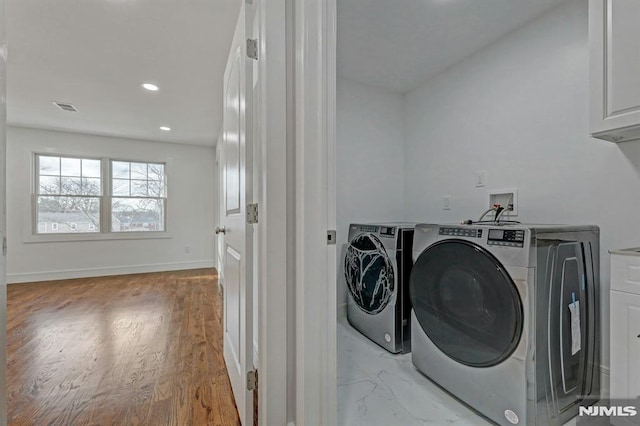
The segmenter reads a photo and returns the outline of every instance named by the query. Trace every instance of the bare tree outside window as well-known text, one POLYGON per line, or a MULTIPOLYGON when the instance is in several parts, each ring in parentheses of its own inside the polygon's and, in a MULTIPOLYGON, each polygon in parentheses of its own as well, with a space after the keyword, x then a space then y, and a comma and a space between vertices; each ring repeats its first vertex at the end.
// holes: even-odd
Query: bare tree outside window
POLYGON ((99 232, 100 226, 100 215, 102 191, 101 177, 101 161, 96 159, 86 159, 65 157, 43 156, 37 156, 38 169, 37 210, 36 208, 37 233, 76 233, 99 232))
POLYGON ((97 159, 42 155, 36 155, 36 233, 41 234, 118 232, 165 232, 166 188, 165 165, 160 163, 151 163, 110 160, 107 176, 110 176, 110 185, 104 183, 109 181, 103 174, 103 160, 97 159), (104 229, 108 226, 101 223, 101 212, 106 209, 103 214, 110 218, 110 229, 104 229))
POLYGON ((151 231, 165 231, 165 208, 166 192, 164 164, 111 161, 112 185, 111 232, 151 231))

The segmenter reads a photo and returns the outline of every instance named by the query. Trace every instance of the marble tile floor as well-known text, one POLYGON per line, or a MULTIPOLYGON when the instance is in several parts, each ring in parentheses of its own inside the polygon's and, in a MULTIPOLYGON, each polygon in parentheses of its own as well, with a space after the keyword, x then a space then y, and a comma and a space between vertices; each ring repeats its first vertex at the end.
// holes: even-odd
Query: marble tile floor
MULTIPOLYGON (((337 324, 338 346, 338 424, 342 426, 402 426, 425 425, 450 425, 471 426, 490 425, 493 424, 451 396, 417 371, 412 364, 410 354, 396 355, 389 353, 372 342, 351 327, 345 317, 340 317, 337 324)), ((575 419, 567 424, 574 425, 575 419)))

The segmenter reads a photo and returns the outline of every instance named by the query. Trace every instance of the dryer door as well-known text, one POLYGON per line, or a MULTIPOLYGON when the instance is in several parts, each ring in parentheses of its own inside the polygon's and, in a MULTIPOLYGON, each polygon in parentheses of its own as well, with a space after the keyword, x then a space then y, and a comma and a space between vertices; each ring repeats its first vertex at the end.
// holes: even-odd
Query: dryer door
POLYGON ((521 337, 523 324, 523 310, 517 288, 500 263, 492 254, 480 247, 467 241, 451 239, 438 242, 430 246, 419 256, 414 265, 410 281, 410 295, 416 317, 427 336, 443 353, 460 363, 475 367, 488 367, 501 363, 513 353, 521 337))
POLYGON ((354 238, 347 249, 344 268, 347 287, 356 304, 365 312, 369 314, 376 314, 382 311, 391 301, 395 287, 394 271, 391 259, 384 247, 382 242, 375 234, 363 233, 354 238))

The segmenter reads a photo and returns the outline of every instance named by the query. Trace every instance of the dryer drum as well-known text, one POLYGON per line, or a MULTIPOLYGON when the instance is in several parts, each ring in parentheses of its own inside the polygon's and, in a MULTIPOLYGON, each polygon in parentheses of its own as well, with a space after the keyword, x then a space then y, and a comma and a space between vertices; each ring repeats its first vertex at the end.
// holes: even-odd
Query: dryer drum
POLYGON ((522 333, 523 319, 523 309, 516 286, 495 257, 485 250, 467 241, 453 239, 435 243, 426 249, 417 259, 410 278, 410 296, 416 317, 421 327, 433 343, 445 354, 460 363, 475 367, 489 367, 500 363, 509 357, 517 346, 522 333))
POLYGON ((371 314, 376 314, 382 311, 388 304, 393 294, 395 285, 393 268, 389 257, 381 241, 374 235, 366 233, 353 239, 347 250, 344 268, 347 287, 356 304, 365 312, 371 314))

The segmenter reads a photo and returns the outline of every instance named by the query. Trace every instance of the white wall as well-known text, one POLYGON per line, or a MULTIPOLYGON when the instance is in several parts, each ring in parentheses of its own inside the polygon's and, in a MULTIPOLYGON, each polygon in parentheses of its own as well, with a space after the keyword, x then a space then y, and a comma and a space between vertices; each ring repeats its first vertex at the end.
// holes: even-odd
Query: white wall
POLYGON ((7 153, 7 209, 9 255, 7 260, 9 282, 19 282, 127 273, 208 267, 214 266, 214 196, 216 177, 214 172, 215 154, 214 148, 124 139, 69 133, 9 127, 7 153), (166 170, 168 177, 167 230, 171 238, 98 241, 44 242, 29 242, 31 213, 30 209, 32 158, 32 152, 91 156, 148 161, 167 162, 166 170))
MULTIPOLYGON (((6 65, 7 43, 5 31, 5 0, 0 0, 0 243, 6 235, 7 226, 6 221, 6 113, 6 65)), ((6 257, 0 250, 0 424, 4 424, 7 420, 6 361, 7 352, 6 347, 6 328, 7 323, 6 308, 7 304, 6 291, 6 257)))
POLYGON ((640 245, 640 227, 636 224, 640 205, 640 142, 617 145, 590 138, 588 134, 588 48, 587 1, 571 0, 486 49, 481 51, 410 93, 405 97, 406 135, 405 159, 406 171, 406 215, 407 220, 456 222, 461 219, 477 217, 488 205, 487 189, 514 188, 519 190, 519 220, 526 222, 581 224, 598 224, 601 228, 601 260, 603 355, 603 364, 608 366, 609 314, 609 249, 640 245), (487 188, 475 188, 474 173, 481 170, 487 170, 487 188), (452 211, 443 211, 441 201, 443 195, 452 195, 452 211))
POLYGON ((337 83, 336 166, 337 198, 338 290, 338 307, 343 307, 346 303, 346 285, 343 272, 343 262, 350 223, 401 221, 404 216, 404 169, 403 146, 404 142, 403 123, 403 100, 400 94, 340 78, 337 83))

